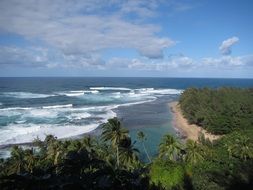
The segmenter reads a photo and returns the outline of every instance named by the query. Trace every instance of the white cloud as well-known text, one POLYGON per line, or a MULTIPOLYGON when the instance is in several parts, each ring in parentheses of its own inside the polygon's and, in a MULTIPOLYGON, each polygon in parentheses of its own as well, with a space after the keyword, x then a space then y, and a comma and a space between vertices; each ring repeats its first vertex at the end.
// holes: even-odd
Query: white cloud
POLYGON ((33 48, 35 47, 29 48, 28 48, 8 47, 0 47, 0 57, 1 57, 0 61, 0 65, 4 65, 7 66, 12 65, 23 66, 42 67, 43 67, 49 62, 48 51, 47 49, 39 48, 33 48))
POLYGON ((127 1, 124 1, 122 6, 121 7, 121 12, 124 14, 130 14, 132 13, 136 15, 136 16, 145 17, 154 17, 156 14, 154 10, 158 5, 158 1, 154 1, 138 0, 131 0, 127 1))
POLYGON ((54 67, 69 69, 73 68, 78 69, 83 69, 87 70, 92 69, 108 70, 108 71, 121 69, 131 71, 148 71, 167 72, 179 71, 190 72, 196 70, 207 70, 211 69, 220 70, 235 70, 239 68, 244 68, 252 69, 253 65, 253 55, 235 56, 222 56, 218 58, 209 57, 198 59, 194 59, 190 57, 182 55, 175 55, 163 58, 164 59, 150 59, 146 57, 132 58, 124 58, 116 57, 112 58, 107 61, 103 60, 100 54, 92 53, 94 54, 64 54, 60 51, 54 51, 54 50, 41 47, 31 47, 27 48, 13 47, 0 47, 0 65, 5 66, 13 65, 22 67, 24 66, 33 67, 56 68, 54 67))
POLYGON ((231 38, 230 38, 226 40, 223 41, 219 48, 219 49, 223 55, 227 55, 231 54, 231 47, 240 40, 239 39, 238 37, 233 37, 231 38))
POLYGON ((153 58, 163 57, 163 49, 171 46, 176 42, 166 37, 160 37, 155 34, 160 30, 159 26, 138 21, 137 23, 133 20, 126 20, 122 15, 127 14, 130 12, 135 12, 143 17, 152 14, 154 10, 150 5, 145 8, 141 6, 144 1, 137 1, 142 3, 134 3, 135 1, 130 1, 134 6, 123 6, 125 3, 114 1, 94 1, 88 0, 84 1, 50 0, 31 0, 27 1, 9 0, 2 0, 0 3, 0 30, 18 34, 23 36, 28 39, 38 39, 61 51, 65 54, 89 54, 96 53, 108 48, 132 48, 137 50, 141 55, 153 58), (114 8, 110 9, 111 4, 114 8))
POLYGON ((205 66, 220 68, 225 68, 234 69, 240 67, 245 67, 253 66, 253 55, 245 55, 243 56, 223 56, 219 58, 210 58, 212 57, 207 58, 203 58, 201 61, 204 67, 205 66))
POLYGON ((98 69, 118 69, 154 71, 162 72, 180 70, 189 71, 201 68, 209 68, 236 69, 242 67, 249 67, 253 66, 253 55, 237 56, 230 56, 232 46, 239 41, 239 37, 233 37, 223 41, 219 48, 221 52, 224 56, 217 58, 210 57, 197 60, 187 56, 182 55, 178 55, 170 57, 163 57, 163 50, 175 44, 175 42, 167 37, 161 37, 158 34, 161 29, 157 24, 151 24, 145 19, 158 16, 157 8, 160 2, 166 7, 174 7, 174 11, 183 11, 191 8, 191 6, 184 4, 179 4, 175 1, 155 0, 131 0, 127 1, 121 0, 110 0, 106 1, 100 0, 87 0, 83 1, 73 0, 28 0, 24 1, 16 0, 0 0, 0 32, 8 32, 20 35, 32 43, 39 41, 42 47, 20 47, 22 44, 17 47, 0 47, 0 64, 5 66, 8 65, 16 65, 34 67, 46 67, 50 68, 59 67, 63 68, 98 69), (138 51, 140 55, 135 58, 125 58, 115 57, 105 61, 102 56, 102 51, 110 48, 133 49, 138 51))
POLYGON ((113 58, 106 63, 105 67, 110 68, 128 69, 137 70, 164 71, 168 71, 172 69, 179 69, 183 68, 186 69, 190 69, 194 67, 194 60, 188 57, 181 55, 179 56, 173 56, 172 58, 166 59, 168 58, 160 59, 148 59, 144 57, 138 58, 129 59, 127 58, 113 58))
POLYGON ((104 69, 105 62, 99 54, 80 54, 72 55, 74 54, 66 55, 61 52, 62 51, 57 51, 53 49, 49 49, 40 47, 27 47, 23 48, 17 47, 0 47, 0 65, 5 66, 9 66, 13 65, 21 67, 26 66, 24 67, 56 68, 54 67, 63 68, 82 68, 93 69, 91 68, 100 69, 104 69))

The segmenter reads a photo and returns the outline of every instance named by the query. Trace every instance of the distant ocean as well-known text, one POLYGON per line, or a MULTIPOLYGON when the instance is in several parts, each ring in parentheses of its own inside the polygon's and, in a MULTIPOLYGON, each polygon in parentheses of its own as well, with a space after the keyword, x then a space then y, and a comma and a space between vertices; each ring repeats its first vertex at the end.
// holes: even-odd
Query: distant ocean
POLYGON ((144 131, 148 137, 147 143, 151 153, 155 154, 162 135, 166 133, 176 133, 170 124, 171 116, 167 103, 177 99, 184 89, 191 87, 211 87, 213 88, 225 86, 238 87, 253 87, 253 79, 206 79, 172 78, 0 78, 0 146, 8 144, 25 143, 30 142, 37 137, 43 139, 46 134, 52 134, 60 138, 65 138, 76 137, 86 133, 94 133, 99 130, 98 126, 103 123, 108 119, 116 116, 122 119, 123 123, 130 131, 131 136, 136 140, 136 132, 140 130, 144 131))

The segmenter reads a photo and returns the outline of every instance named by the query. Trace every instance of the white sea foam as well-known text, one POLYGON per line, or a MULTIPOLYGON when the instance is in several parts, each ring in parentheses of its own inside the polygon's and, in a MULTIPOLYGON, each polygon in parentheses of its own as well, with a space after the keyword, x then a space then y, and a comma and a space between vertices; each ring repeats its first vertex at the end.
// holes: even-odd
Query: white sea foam
POLYGON ((86 112, 82 113, 84 112, 79 113, 81 112, 78 113, 71 113, 70 118, 73 119, 77 119, 78 120, 87 118, 91 116, 92 115, 86 112))
POLYGON ((56 96, 55 94, 41 94, 26 92, 6 92, 2 93, 3 96, 10 97, 11 97, 23 99, 41 98, 45 98, 49 97, 56 96))
POLYGON ((100 92, 97 90, 78 90, 74 91, 62 92, 58 92, 57 94, 66 96, 71 97, 77 97, 82 96, 86 94, 97 94, 100 92))
POLYGON ((141 101, 135 102, 125 103, 118 106, 118 107, 121 106, 128 106, 142 104, 154 101, 158 98, 155 97, 150 98, 152 99, 141 101))
POLYGON ((112 92, 112 97, 115 98, 119 99, 119 98, 123 97, 121 96, 121 92, 114 92, 113 94, 112 92))
POLYGON ((29 110, 34 108, 30 107, 11 107, 9 108, 4 108, 0 109, 0 110, 4 111, 5 110, 29 110))
POLYGON ((140 89, 136 89, 136 91, 142 94, 151 94, 166 95, 180 94, 184 91, 183 90, 177 89, 162 89, 146 88, 142 88, 140 89))
POLYGON ((56 92, 56 94, 64 96, 72 97, 83 96, 85 91, 81 90, 75 90, 77 91, 72 91, 60 92, 56 92))
POLYGON ((75 92, 71 93, 65 93, 64 95, 71 97, 79 96, 83 96, 84 94, 84 92, 75 92))
POLYGON ((49 109, 62 108, 66 108, 73 107, 73 105, 71 104, 67 104, 65 105, 60 105, 46 106, 42 106, 43 109, 49 109))
POLYGON ((73 91, 69 91, 69 92, 74 93, 84 93, 84 90, 77 90, 73 91))
MULTIPOLYGON (((92 94, 96 94, 100 92, 98 90, 91 90, 91 91, 89 91, 89 92, 91 92, 92 94)), ((88 92, 88 91, 87 92, 88 92)))
POLYGON ((18 120, 14 122, 17 124, 22 124, 26 122, 26 120, 18 120))
POLYGON ((30 116, 40 118, 40 117, 47 118, 53 118, 57 116, 57 112, 52 111, 54 110, 46 109, 35 109, 31 110, 28 114, 28 116, 30 116))
POLYGON ((0 145, 8 144, 12 144, 23 143, 31 142, 37 137, 43 140, 47 134, 51 134, 56 136, 59 138, 66 138, 79 135, 85 133, 87 133, 95 129, 99 124, 99 123, 82 126, 69 125, 59 126, 55 126, 43 124, 44 125, 38 125, 30 124, 29 126, 25 125, 10 125, 6 128, 2 129, 0 135, 0 145))
POLYGON ((113 90, 126 91, 130 91, 131 89, 130 88, 120 87, 90 87, 91 90, 111 90, 115 91, 113 90))
MULTIPOLYGON (((14 108, 6 108, 0 109, 0 116, 4 116, 8 117, 21 115, 29 110, 33 109, 31 108, 26 108, 14 107, 16 108, 12 107, 14 108)), ((0 131, 1 133, 1 129, 0 131)))
POLYGON ((110 118, 116 117, 118 115, 110 109, 104 114, 101 114, 97 116, 103 117, 102 122, 103 123, 108 122, 106 121, 110 118))
POLYGON ((42 139, 44 138, 46 134, 52 134, 60 138, 64 138, 78 135, 92 131, 100 124, 107 121, 107 119, 117 116, 113 109, 123 106, 130 106, 150 102, 156 100, 158 96, 179 94, 183 92, 182 90, 174 89, 162 89, 146 88, 132 89, 121 87, 92 87, 87 90, 81 90, 61 92, 55 94, 61 93, 66 96, 69 95, 80 97, 80 101, 88 101, 90 106, 82 107, 75 107, 71 104, 59 105, 50 105, 38 107, 22 107, 4 108, 0 109, 0 115, 7 116, 15 116, 12 123, 5 127, 1 127, 0 134, 0 144, 17 143, 31 142, 37 136, 42 139), (97 104, 102 102, 104 104, 99 106, 92 105, 93 101, 97 104), (39 124, 35 124, 43 122, 46 117, 45 123, 39 124))
MULTIPOLYGON (((101 124, 107 121, 107 119, 111 118, 116 116, 116 113, 111 110, 117 107, 117 105, 111 105, 109 106, 97 106, 76 108, 72 107, 65 107, 53 106, 57 109, 39 108, 35 108, 27 110, 18 110, 24 112, 21 117, 13 123, 1 128, 0 135, 0 145, 6 144, 10 144, 23 143, 30 142, 37 137, 44 139, 46 134, 52 134, 60 138, 65 138, 75 136, 92 131, 101 124), (33 118, 33 120, 37 118, 44 118, 53 117, 57 120, 58 114, 61 113, 61 117, 67 117, 69 120, 75 122, 72 124, 53 124, 55 123, 47 124, 35 124, 29 121, 29 119, 33 118), (87 119, 88 124, 83 124, 83 119, 86 120, 87 119), (90 120, 89 117, 95 118, 97 119, 90 120), (77 121, 80 120, 80 122, 77 121)), ((12 113, 17 110, 11 110, 12 113)), ((52 106, 49 107, 52 108, 52 106)))
MULTIPOLYGON (((12 116, 22 116, 22 118, 28 117, 41 118, 41 117, 44 118, 44 117, 48 118, 52 118, 57 116, 57 112, 51 109, 43 109, 38 107, 36 108, 21 108, 17 107, 15 108, 6 108, 0 109, 0 115, 3 116, 9 117, 12 116)), ((15 121, 15 123, 19 123, 21 121, 15 121)))

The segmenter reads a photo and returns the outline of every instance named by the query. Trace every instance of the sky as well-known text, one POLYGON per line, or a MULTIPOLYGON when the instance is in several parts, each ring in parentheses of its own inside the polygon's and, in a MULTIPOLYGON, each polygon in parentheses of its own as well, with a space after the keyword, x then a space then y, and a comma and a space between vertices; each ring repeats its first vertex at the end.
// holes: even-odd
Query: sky
POLYGON ((77 76, 86 77, 92 76, 111 77, 193 77, 216 78, 253 78, 253 0, 247 0, 81 0, 0 0, 0 77, 17 76, 23 77, 40 76, 60 76, 73 77, 77 76))

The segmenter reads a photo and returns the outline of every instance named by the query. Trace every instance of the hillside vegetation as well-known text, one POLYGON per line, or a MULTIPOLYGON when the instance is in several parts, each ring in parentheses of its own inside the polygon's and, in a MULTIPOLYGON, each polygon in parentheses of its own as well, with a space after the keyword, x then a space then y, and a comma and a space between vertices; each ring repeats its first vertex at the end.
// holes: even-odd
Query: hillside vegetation
POLYGON ((181 96, 179 101, 183 114, 191 124, 196 124, 203 127, 208 131, 214 134, 226 134, 232 132, 232 131, 248 129, 253 127, 253 89, 224 88, 214 89, 205 88, 201 89, 194 88, 190 88, 183 92, 181 96))

